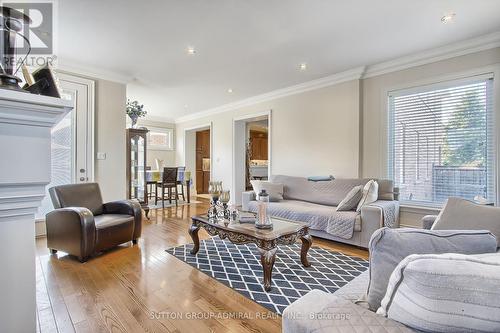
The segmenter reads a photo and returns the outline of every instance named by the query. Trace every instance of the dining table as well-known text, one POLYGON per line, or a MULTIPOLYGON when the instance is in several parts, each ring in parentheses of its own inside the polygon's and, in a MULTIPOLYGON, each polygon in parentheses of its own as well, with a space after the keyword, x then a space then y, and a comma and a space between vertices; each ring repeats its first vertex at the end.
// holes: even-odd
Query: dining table
MULTIPOLYGON (((191 172, 187 171, 183 168, 178 168, 177 184, 182 186, 186 186, 187 203, 190 203, 190 190, 192 183, 191 172)), ((161 182, 163 178, 163 170, 146 170, 146 183, 154 183, 161 182)))

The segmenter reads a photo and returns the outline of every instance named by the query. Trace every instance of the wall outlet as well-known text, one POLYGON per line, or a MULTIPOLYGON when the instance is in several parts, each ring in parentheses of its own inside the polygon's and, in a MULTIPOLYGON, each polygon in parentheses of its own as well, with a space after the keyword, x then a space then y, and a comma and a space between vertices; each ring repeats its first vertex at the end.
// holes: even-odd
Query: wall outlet
POLYGON ((104 152, 98 152, 97 155, 97 160, 105 160, 106 158, 106 153, 104 152))

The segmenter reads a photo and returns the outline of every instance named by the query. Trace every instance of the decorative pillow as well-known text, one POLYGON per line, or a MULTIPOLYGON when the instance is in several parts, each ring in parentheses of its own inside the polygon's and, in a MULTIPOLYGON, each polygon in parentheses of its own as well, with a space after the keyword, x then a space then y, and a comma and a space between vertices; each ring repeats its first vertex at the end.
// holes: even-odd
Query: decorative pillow
POLYGON ((387 201, 397 200, 396 195, 397 197, 397 193, 392 180, 383 179, 379 179, 378 181, 377 179, 378 187, 378 196, 377 200, 389 200, 387 201))
POLYGON ((461 198, 450 197, 431 228, 433 230, 445 230, 449 229, 460 230, 490 230, 497 238, 499 248, 500 246, 500 208, 496 207, 477 204, 461 198))
POLYGON ((256 195, 257 201, 258 199, 258 195, 264 188, 269 195, 269 200, 272 202, 283 200, 283 184, 279 183, 273 183, 268 181, 252 180, 251 179, 251 184, 256 195))
POLYGON ((369 242, 370 262, 369 269, 370 279, 368 287, 367 298, 370 310, 375 311, 380 307, 380 303, 386 292, 389 279, 396 266, 407 256, 413 254, 435 254, 450 253, 473 254, 491 253, 496 252, 497 244, 496 237, 489 232, 484 230, 425 230, 409 228, 390 229, 385 227, 374 232, 369 242))
POLYGON ((339 204, 336 209, 336 211, 346 211, 355 210, 363 195, 363 187, 364 186, 360 185, 354 187, 339 204))
POLYGON ((427 332, 500 332, 500 253, 477 255, 463 255, 454 253, 437 255, 411 255, 405 258, 396 268, 390 278, 386 294, 377 313, 415 329, 427 332))
POLYGON ((369 180, 365 185, 363 189, 363 192, 362 197, 358 204, 356 211, 360 211, 362 206, 365 205, 372 203, 376 201, 378 197, 378 183, 374 180, 369 180))

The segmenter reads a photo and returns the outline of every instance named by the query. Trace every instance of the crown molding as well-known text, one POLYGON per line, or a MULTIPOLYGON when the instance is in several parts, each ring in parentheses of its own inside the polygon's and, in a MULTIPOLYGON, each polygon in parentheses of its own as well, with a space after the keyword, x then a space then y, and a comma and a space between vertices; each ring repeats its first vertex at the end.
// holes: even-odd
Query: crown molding
MULTIPOLYGON (((175 124, 175 119, 170 117, 166 117, 154 115, 146 115, 143 120, 145 122, 155 122, 166 123, 175 124)), ((140 124, 141 120, 141 118, 139 121, 140 124)))
POLYGON ((365 70, 365 66, 362 66, 321 78, 276 90, 224 105, 188 115, 176 118, 174 122, 180 123, 229 111, 267 101, 309 91, 318 89, 353 80, 356 80, 361 78, 365 70))
POLYGON ((266 93, 224 105, 188 115, 176 118, 175 122, 180 123, 233 110, 239 108, 278 98, 337 84, 343 82, 356 79, 363 79, 377 76, 435 62, 499 47, 500 47, 500 31, 431 49, 377 64, 359 67, 322 78, 266 93))
POLYGON ((103 68, 82 64, 65 58, 57 58, 57 62, 54 66, 56 70, 62 72, 66 72, 70 74, 75 74, 90 78, 99 79, 125 84, 131 83, 134 79, 132 76, 128 76, 117 72, 108 70, 103 68))
POLYGON ((465 40, 440 47, 419 52, 408 56, 404 56, 399 58, 377 64, 367 66, 367 68, 362 78, 368 78, 390 73, 435 62, 482 51, 498 47, 500 47, 500 31, 470 39, 465 40))

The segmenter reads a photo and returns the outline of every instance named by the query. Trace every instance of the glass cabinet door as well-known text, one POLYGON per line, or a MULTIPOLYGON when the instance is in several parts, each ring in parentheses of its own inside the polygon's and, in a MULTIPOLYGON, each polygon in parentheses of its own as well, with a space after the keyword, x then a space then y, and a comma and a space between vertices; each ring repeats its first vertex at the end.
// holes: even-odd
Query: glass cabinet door
POLYGON ((139 135, 135 135, 130 138, 130 183, 130 191, 131 189, 130 195, 131 199, 136 199, 141 202, 145 202, 145 195, 144 191, 145 187, 145 138, 139 135))

